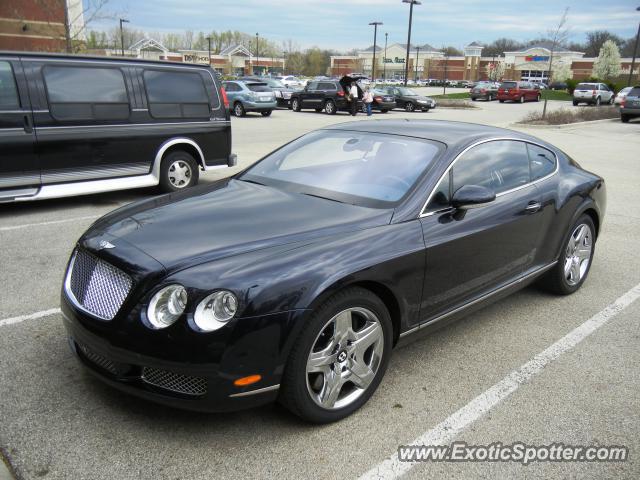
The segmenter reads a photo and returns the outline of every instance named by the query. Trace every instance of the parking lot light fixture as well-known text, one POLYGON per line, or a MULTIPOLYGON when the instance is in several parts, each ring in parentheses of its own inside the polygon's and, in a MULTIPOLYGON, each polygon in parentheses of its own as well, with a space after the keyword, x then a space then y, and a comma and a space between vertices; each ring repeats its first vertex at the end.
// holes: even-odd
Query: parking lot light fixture
MULTIPOLYGON (((633 76, 633 72, 635 65, 636 57, 638 49, 640 38, 640 22, 638 26, 638 31, 636 37, 635 45, 634 47, 632 61, 629 74, 627 86, 631 86, 633 76)), ((640 11, 640 6, 636 8, 636 11, 640 11)))
POLYGON ((408 33, 406 49, 406 56, 404 78, 404 85, 407 86, 408 74, 408 70, 410 47, 411 37, 412 19, 413 5, 421 5, 422 2, 418 0, 402 0, 402 3, 406 3, 410 4, 410 9, 408 29, 408 33))
POLYGON ((255 70, 257 69, 259 62, 259 33, 256 33, 256 59, 254 67, 254 71, 251 73, 255 74, 255 70))
POLYGON ((208 62, 211 67, 211 43, 212 37, 209 36, 205 38, 208 42, 208 62))
POLYGON ((126 19, 120 18, 119 21, 120 27, 121 47, 121 56, 125 57, 124 56, 124 42, 123 27, 123 23, 131 23, 126 19))
POLYGON ((370 22, 369 25, 373 25, 374 27, 374 39, 373 48, 372 69, 372 74, 371 72, 372 81, 375 82, 375 68, 377 41, 377 29, 378 25, 383 25, 383 23, 382 22, 374 21, 375 22, 370 22))
POLYGON ((415 76, 415 80, 416 84, 418 80, 418 72, 419 56, 419 52, 420 48, 418 45, 416 48, 416 59, 415 76))
POLYGON ((383 62, 383 82, 386 81, 386 67, 387 49, 388 37, 388 33, 385 33, 385 46, 383 62))

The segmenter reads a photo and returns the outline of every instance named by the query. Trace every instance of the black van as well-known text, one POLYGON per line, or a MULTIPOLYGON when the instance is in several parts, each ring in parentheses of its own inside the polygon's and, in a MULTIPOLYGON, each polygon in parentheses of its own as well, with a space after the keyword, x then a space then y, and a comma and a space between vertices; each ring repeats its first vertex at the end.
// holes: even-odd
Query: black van
POLYGON ((231 154, 231 127, 226 97, 214 72, 209 66, 131 59, 6 52, 0 52, 0 201, 34 200, 158 185, 165 191, 179 190, 197 184, 200 171, 235 165, 235 156, 231 154))

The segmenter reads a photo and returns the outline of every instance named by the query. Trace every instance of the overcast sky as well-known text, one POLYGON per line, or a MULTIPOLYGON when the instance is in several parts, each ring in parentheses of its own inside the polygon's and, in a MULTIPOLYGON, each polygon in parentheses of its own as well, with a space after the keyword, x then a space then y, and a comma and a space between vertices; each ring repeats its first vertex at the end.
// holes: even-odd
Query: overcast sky
MULTIPOLYGON (((253 34, 259 32, 261 36, 277 41, 292 39, 301 47, 317 46, 342 50, 365 47, 373 44, 373 27, 367 26, 370 21, 382 21, 385 25, 379 28, 378 44, 384 44, 384 32, 389 32, 389 43, 406 41, 409 6, 398 0, 110 0, 106 8, 115 15, 130 19, 130 27, 150 31, 185 31, 238 30, 253 34)), ((507 37, 523 41, 544 35, 553 24, 557 24, 565 6, 569 6, 570 41, 583 42, 586 30, 605 29, 626 38, 636 35, 640 14, 634 10, 640 5, 640 0, 588 0, 560 2, 556 0, 480 0, 423 0, 422 5, 414 7, 412 43, 428 43, 434 46, 450 45, 461 47, 475 40, 487 42, 499 37, 507 37)), ((108 29, 117 24, 117 20, 101 20, 91 26, 97 29, 108 29)))

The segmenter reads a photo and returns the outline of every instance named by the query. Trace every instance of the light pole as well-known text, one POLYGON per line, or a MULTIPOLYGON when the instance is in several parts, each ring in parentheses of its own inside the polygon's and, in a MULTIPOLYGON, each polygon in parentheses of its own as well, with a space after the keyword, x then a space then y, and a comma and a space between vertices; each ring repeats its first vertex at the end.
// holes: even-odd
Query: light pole
POLYGON ((420 48, 421 47, 417 46, 416 58, 415 77, 414 81, 417 83, 418 77, 418 72, 419 56, 419 52, 420 48))
POLYGON ((386 67, 387 51, 388 33, 385 33, 385 46, 383 62, 383 82, 387 81, 386 80, 386 67))
POLYGON ((421 1, 417 0, 402 0, 402 3, 410 3, 410 10, 408 30, 408 35, 406 49, 405 73, 404 78, 404 85, 407 86, 408 74, 408 69, 410 48, 411 34, 413 5, 421 5, 421 1))
POLYGON ((206 39, 208 42, 208 61, 210 67, 211 65, 211 42, 212 38, 209 36, 210 37, 206 37, 206 39))
POLYGON ((121 47, 121 54, 124 58, 124 42, 123 27, 123 23, 129 23, 129 20, 120 18, 119 21, 120 27, 121 47))
MULTIPOLYGON (((639 23, 637 36, 636 37, 635 45, 633 53, 632 62, 628 79, 628 83, 627 86, 631 86, 632 79, 633 75, 633 69, 634 71, 636 57, 639 43, 640 39, 640 23, 639 23)), ((640 11, 640 7, 637 7, 636 11, 640 11)))
POLYGON ((372 77, 371 81, 375 82, 375 68, 376 52, 377 44, 376 46, 377 38, 377 29, 378 25, 383 25, 383 23, 381 22, 375 21, 369 23, 370 27, 372 24, 374 27, 374 37, 373 52, 372 67, 372 71, 371 75, 372 77))
MULTIPOLYGON (((259 60, 259 33, 256 33, 256 60, 254 68, 258 66, 259 60)), ((255 76, 255 71, 253 73, 255 76)))

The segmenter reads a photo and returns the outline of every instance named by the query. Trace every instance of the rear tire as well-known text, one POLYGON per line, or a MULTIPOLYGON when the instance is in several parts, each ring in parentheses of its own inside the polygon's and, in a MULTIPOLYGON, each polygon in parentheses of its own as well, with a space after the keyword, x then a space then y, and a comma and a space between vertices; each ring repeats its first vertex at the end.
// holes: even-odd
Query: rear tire
POLYGON ((573 106, 578 106, 579 102, 578 102, 574 100, 573 102, 573 106))
POLYGON ((194 186, 198 183, 199 177, 199 166, 193 156, 186 152, 181 150, 175 150, 164 157, 161 161, 159 186, 162 192, 173 192, 194 186))
POLYGON ((243 117, 247 114, 246 113, 244 106, 240 102, 236 102, 234 105, 233 111, 235 116, 238 117, 243 117))
POLYGON ((326 300, 311 315, 295 343, 287 361, 282 381, 279 399, 291 412, 307 421, 315 423, 329 423, 343 419, 365 404, 378 387, 386 370, 391 354, 393 329, 390 316, 383 302, 371 291, 358 287, 351 287, 337 293, 326 300), (340 383, 333 383, 338 392, 333 397, 330 392, 326 393, 326 403, 322 402, 323 392, 331 388, 330 379, 340 383), (353 336, 366 331, 368 340, 359 345, 353 336), (317 363, 316 370, 308 365, 313 353, 317 363), (340 333, 349 332, 349 336, 340 333))
POLYGON ((326 114, 332 115, 336 114, 337 109, 336 108, 335 103, 331 100, 327 100, 324 106, 324 110, 326 114))
POLYGON ((504 100, 500 99, 499 102, 500 103, 504 103, 504 100))
POLYGON ((595 102, 595 106, 598 107, 601 105, 601 98, 599 97, 597 97, 595 102))
POLYGON ((534 101, 539 102, 541 99, 541 95, 537 95, 536 100, 534 101))
POLYGON ((623 114, 621 114, 621 122, 624 123, 628 123, 630 121, 631 117, 631 116, 623 114))
POLYGON ((413 112, 415 110, 415 106, 413 103, 409 102, 408 101, 405 105, 405 111, 409 112, 413 112))
POLYGON ((525 99, 524 95, 522 95, 519 100, 519 103, 523 104, 524 102, 525 104, 525 99))
POLYGON ((272 110, 268 110, 266 111, 262 111, 261 114, 263 117, 267 117, 271 115, 272 114, 272 110))
POLYGON ((475 97, 471 97, 472 102, 473 101, 476 101, 478 99, 475 97))
POLYGON ((583 214, 572 226, 566 236, 558 262, 540 281, 541 286, 553 293, 564 295, 572 294, 580 288, 586 279, 590 270, 595 250, 596 230, 590 215, 583 214))

